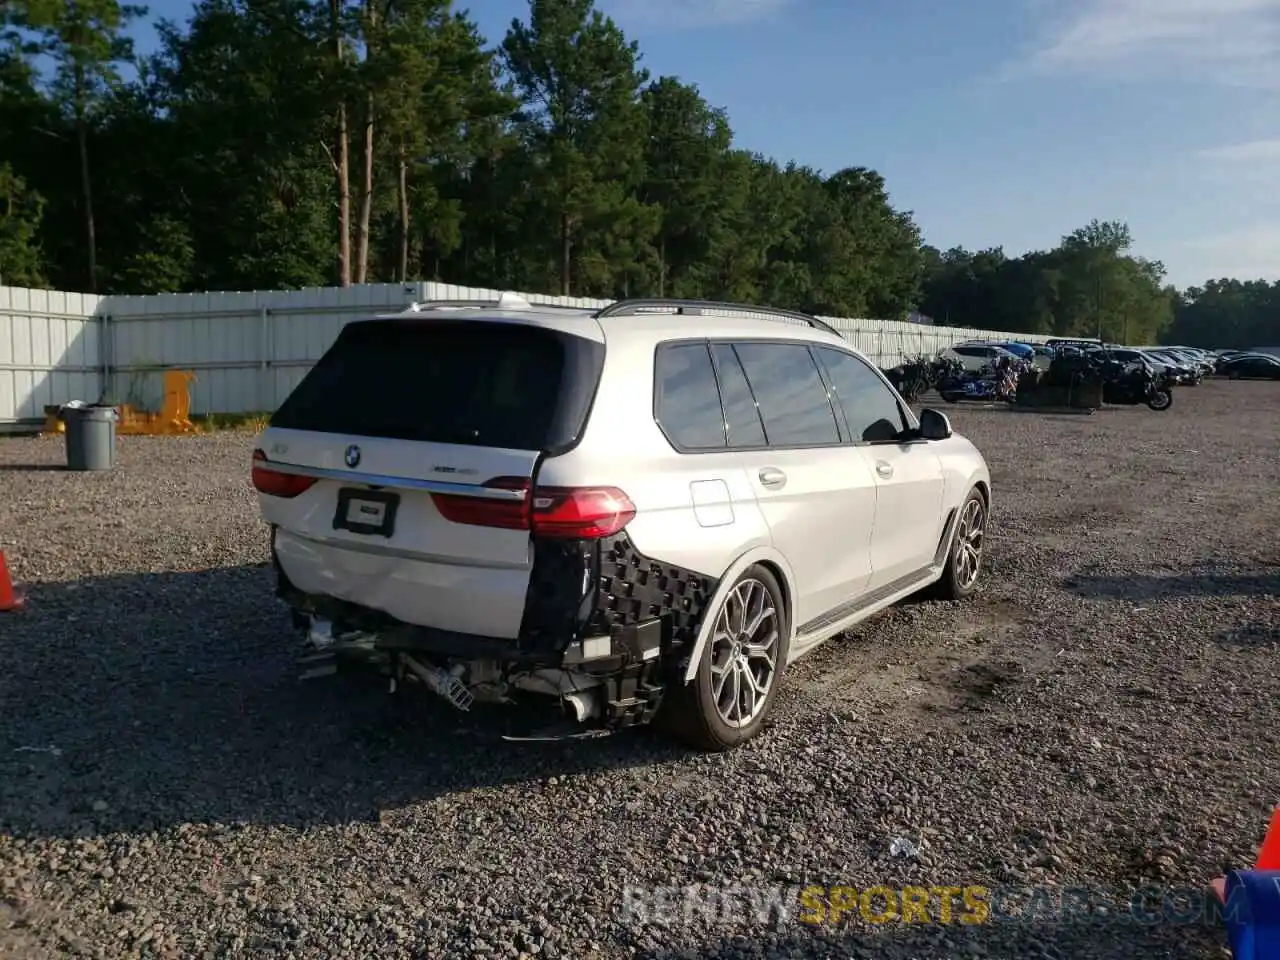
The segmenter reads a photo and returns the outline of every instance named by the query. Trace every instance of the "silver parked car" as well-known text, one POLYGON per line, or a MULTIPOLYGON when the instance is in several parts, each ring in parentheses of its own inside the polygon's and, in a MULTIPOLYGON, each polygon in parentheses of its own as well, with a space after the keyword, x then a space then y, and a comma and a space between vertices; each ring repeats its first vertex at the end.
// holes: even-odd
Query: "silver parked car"
POLYGON ((760 731, 788 664, 865 618, 926 587, 951 600, 967 597, 978 584, 991 499, 990 475, 981 453, 934 410, 916 417, 874 365, 822 322, 804 314, 737 305, 668 300, 620 301, 600 310, 542 306, 505 294, 498 302, 431 302, 392 316, 350 323, 273 416, 254 450, 253 479, 270 532, 279 594, 293 610, 296 625, 319 654, 367 655, 398 679, 417 679, 462 708, 524 689, 558 697, 574 721, 613 728, 660 719, 669 730, 699 748, 722 751, 760 731))

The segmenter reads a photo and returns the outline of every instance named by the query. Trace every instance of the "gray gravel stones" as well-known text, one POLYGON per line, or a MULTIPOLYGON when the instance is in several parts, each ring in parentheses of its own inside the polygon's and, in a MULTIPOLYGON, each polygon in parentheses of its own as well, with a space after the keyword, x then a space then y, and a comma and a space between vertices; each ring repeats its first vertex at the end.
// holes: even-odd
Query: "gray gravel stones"
POLYGON ((380 682, 356 676, 298 686, 287 614, 273 602, 266 539, 248 482, 250 434, 122 440, 120 468, 109 474, 61 473, 61 440, 0 440, 0 546, 31 597, 27 613, 0 616, 0 951, 12 956, 551 957, 1218 957, 1224 938, 1209 925, 1062 922, 824 927, 697 923, 667 927, 623 922, 618 913, 625 885, 1080 885, 1128 892, 1149 883, 1201 888, 1222 868, 1250 863, 1271 805, 1280 802, 1280 453, 1280 387, 1217 382, 1179 392, 1170 413, 1111 409, 1092 416, 1041 416, 966 405, 945 409, 990 459, 996 492, 986 589, 968 605, 907 603, 828 646, 792 670, 770 732, 727 757, 690 756, 645 731, 571 744, 508 744, 496 738, 508 715, 460 716, 424 697, 388 698, 380 682), (896 836, 918 845, 918 857, 892 856, 896 836))

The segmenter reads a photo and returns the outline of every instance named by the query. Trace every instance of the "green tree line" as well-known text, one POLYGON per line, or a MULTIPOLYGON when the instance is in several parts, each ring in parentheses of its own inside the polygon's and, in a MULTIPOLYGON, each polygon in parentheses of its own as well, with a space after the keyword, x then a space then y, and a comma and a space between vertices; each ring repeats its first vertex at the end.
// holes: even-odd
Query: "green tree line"
POLYGON ((938 250, 924 243, 911 211, 894 209, 883 176, 856 164, 830 174, 735 148, 728 116, 679 77, 650 77, 636 44, 589 0, 530 0, 528 13, 492 43, 450 0, 198 0, 189 24, 158 23, 159 48, 147 58, 136 57, 129 37, 147 10, 112 0, 4 0, 0 22, 0 282, 105 293, 261 289, 420 279, 588 296, 666 295, 765 302, 827 315, 894 318, 919 310, 939 323, 1148 342, 1163 337, 1221 347, 1280 340, 1280 285, 1220 280, 1181 293, 1166 284, 1163 265, 1134 255, 1126 224, 1094 221, 1062 239, 1056 248, 1011 259, 1000 250, 938 250))

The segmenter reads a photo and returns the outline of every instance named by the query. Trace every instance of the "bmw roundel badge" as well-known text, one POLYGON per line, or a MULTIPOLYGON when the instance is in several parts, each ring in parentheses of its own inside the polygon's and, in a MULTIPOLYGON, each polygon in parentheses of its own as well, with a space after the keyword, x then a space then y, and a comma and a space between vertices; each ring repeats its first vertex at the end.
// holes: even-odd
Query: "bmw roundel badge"
POLYGON ((348 467, 354 468, 359 465, 361 458, 361 452, 359 447, 353 444, 347 447, 344 454, 344 461, 348 467))

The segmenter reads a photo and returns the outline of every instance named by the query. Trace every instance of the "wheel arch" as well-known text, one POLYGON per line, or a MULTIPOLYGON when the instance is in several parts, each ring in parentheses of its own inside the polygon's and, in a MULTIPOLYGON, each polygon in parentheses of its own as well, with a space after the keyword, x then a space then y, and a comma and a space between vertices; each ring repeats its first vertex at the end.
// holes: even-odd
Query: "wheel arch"
POLYGON ((983 499, 985 507, 989 510, 991 503, 991 493, 989 480, 980 478, 973 483, 973 487, 977 489, 983 499))
POLYGON ((701 659, 714 627, 715 617, 727 596, 743 573, 753 565, 762 565, 773 574, 783 594, 782 599, 786 614, 788 648, 795 633, 795 583, 793 570, 783 555, 770 546, 756 546, 743 553, 730 565, 719 582, 716 590, 708 604, 682 678, 684 685, 695 680, 701 659))

